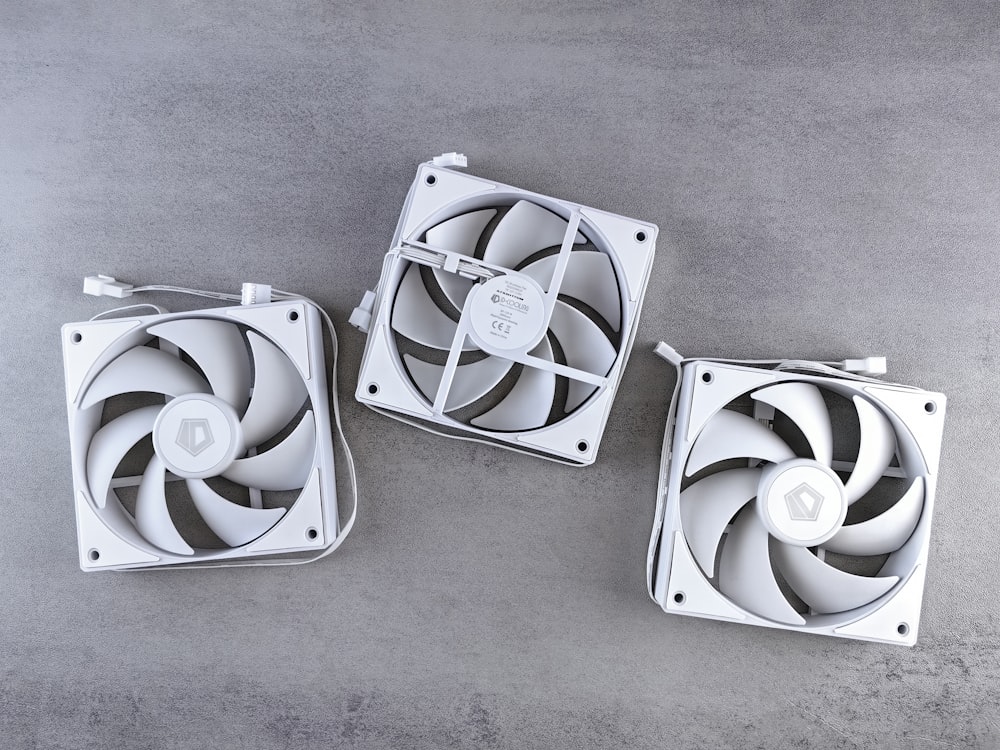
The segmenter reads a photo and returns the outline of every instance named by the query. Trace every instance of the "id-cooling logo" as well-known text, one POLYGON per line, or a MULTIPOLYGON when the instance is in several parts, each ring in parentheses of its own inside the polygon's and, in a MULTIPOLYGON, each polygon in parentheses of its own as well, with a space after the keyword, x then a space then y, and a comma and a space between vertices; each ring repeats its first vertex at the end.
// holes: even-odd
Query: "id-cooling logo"
POLYGON ((530 309, 521 297, 517 297, 501 290, 491 296, 491 301, 495 304, 501 304, 519 311, 526 312, 530 309))
POLYGON ((208 420, 203 418, 182 419, 175 443, 192 456, 196 456, 215 443, 208 420))
POLYGON ((818 517, 824 501, 824 496, 807 483, 803 483, 784 495, 789 516, 792 520, 801 521, 815 521, 818 517))

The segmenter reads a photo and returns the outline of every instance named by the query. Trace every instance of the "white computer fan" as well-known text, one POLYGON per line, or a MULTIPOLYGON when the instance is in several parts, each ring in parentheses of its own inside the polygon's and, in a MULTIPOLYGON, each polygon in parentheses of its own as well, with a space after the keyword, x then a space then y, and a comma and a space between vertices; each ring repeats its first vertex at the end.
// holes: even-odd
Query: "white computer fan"
POLYGON ((357 399, 372 407, 399 412, 485 439, 578 464, 592 464, 632 344, 654 254, 656 226, 533 193, 459 172, 449 166, 464 166, 464 156, 451 154, 421 165, 407 199, 375 293, 368 293, 351 321, 369 335, 359 377, 357 399))
POLYGON ((339 533, 322 330, 317 310, 300 300, 66 324, 62 333, 81 568, 87 570, 203 564, 329 548, 339 533), (137 476, 121 476, 128 464, 145 466, 137 476), (122 497, 137 486, 133 500, 122 497))
POLYGON ((946 401, 943 394, 836 374, 830 369, 803 363, 786 370, 695 360, 682 365, 674 426, 668 426, 659 502, 650 549, 649 580, 652 597, 668 612, 830 635, 912 645, 917 636, 946 401))

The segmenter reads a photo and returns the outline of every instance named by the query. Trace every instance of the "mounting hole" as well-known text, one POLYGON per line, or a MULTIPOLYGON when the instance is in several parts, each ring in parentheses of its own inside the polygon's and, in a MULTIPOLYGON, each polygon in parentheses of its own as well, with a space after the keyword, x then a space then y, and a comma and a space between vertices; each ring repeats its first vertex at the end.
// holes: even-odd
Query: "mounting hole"
POLYGON ((928 414, 934 414, 937 408, 935 403, 931 401, 927 401, 924 406, 925 412, 928 414))
POLYGON ((686 600, 686 596, 682 591, 678 591, 673 594, 673 600, 675 604, 679 605, 683 605, 686 600))
POLYGON ((701 378, 704 383, 709 384, 713 382, 714 377, 713 372, 707 371, 702 374, 701 378))
POLYGON ((373 396, 379 394, 379 387, 377 383, 372 382, 368 384, 366 389, 369 395, 373 396))
POLYGON ((899 623, 896 629, 898 634, 901 636, 906 636, 909 632, 909 627, 907 623, 903 622, 899 623))
POLYGON ((100 552, 95 548, 93 548, 88 551, 87 555, 88 559, 92 562, 97 562, 100 557, 100 552))
POLYGON ((319 535, 318 529, 311 527, 306 530, 305 535, 308 541, 312 541, 316 540, 319 535))
POLYGON ((638 230, 634 235, 636 242, 642 243, 646 241, 647 237, 646 232, 642 230, 638 230))
POLYGON ((585 440, 580 440, 576 446, 577 450, 581 453, 586 453, 589 449, 589 443, 585 440))
POLYGON ((70 335, 70 339, 73 344, 78 344, 82 342, 83 338, 82 332, 75 331, 70 335))
POLYGON ((287 313, 287 318, 289 322, 295 322, 299 320, 300 315, 298 311, 293 309, 287 313))
POLYGON ((425 178, 425 182, 428 186, 432 186, 436 184, 437 180, 436 175, 432 174, 428 174, 425 178))

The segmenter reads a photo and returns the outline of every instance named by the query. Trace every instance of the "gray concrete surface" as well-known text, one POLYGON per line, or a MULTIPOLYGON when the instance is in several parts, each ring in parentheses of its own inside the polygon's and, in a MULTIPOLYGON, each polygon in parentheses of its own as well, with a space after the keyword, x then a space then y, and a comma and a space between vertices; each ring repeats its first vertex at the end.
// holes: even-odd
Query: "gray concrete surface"
MULTIPOLYGON (((928 3, 588 3, 35 3, 7 0, 0 5, 0 313, 2 521, 0 528, 0 746, 12 748, 1000 747, 998 639, 998 310, 1000 14, 992 3, 945 10, 928 3), (111 306, 79 293, 82 275, 101 271, 129 281, 227 289, 250 277, 314 296, 341 321, 373 283, 417 162, 446 150, 463 150, 481 175, 657 222, 663 233, 636 346, 597 464, 583 471, 423 435, 343 400, 363 489, 360 523, 338 555, 303 569, 85 575, 77 569, 58 327, 111 306), (770 631, 665 615, 645 597, 643 569, 671 374, 650 352, 660 338, 689 355, 833 357, 885 353, 894 379, 948 392, 950 401, 920 643, 913 650, 770 631)), ((341 376, 350 394, 364 341, 343 323, 341 376)))

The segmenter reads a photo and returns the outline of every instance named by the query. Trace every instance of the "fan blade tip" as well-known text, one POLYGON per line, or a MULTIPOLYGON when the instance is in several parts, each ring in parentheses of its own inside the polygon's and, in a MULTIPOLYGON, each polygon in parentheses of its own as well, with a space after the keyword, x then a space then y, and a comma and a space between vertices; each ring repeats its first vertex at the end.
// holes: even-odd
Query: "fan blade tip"
POLYGON ((214 394, 233 406, 239 413, 244 410, 249 399, 250 381, 250 363, 245 342, 236 324, 231 322, 206 318, 184 318, 165 322, 149 327, 148 332, 175 345, 188 354, 204 373, 214 394))
POLYGON ((711 475, 687 487, 679 496, 679 506, 684 537, 696 561, 709 578, 714 577, 716 555, 726 528, 737 512, 755 496, 762 469, 744 468, 730 470, 711 475))
MULTIPOLYGON (((390 326, 396 333, 405 338, 428 347, 445 351, 449 350, 458 331, 458 324, 438 307, 432 298, 420 274, 419 265, 411 262, 396 287, 391 304, 390 326)), ((463 350, 470 350, 469 346, 463 342, 463 350)))
MULTIPOLYGON (((578 370, 602 376, 608 375, 618 357, 618 351, 599 326, 586 315, 567 303, 557 299, 550 321, 550 332, 558 342, 562 349, 568 366, 578 370)), ((566 412, 571 412, 582 404, 597 390, 598 386, 571 379, 566 407, 566 412)))
POLYGON ((188 480, 187 484, 189 492, 200 515, 212 531, 224 542, 231 547, 243 546, 266 533, 285 515, 287 508, 253 508, 236 504, 223 497, 210 488, 203 480, 188 480))
POLYGON ((95 433, 88 448, 86 463, 87 478, 91 496, 98 508, 105 508, 114 471, 131 448, 152 431, 161 406, 148 406, 130 411, 106 424, 95 433))
POLYGON ((920 521, 924 499, 924 482, 922 478, 917 478, 912 482, 907 490, 899 500, 883 513, 859 523, 842 526, 832 538, 822 545, 824 549, 840 554, 859 556, 871 556, 891 553, 901 548, 911 537, 920 521))
POLYGON ((767 404, 786 415, 804 435, 816 460, 827 466, 831 465, 833 440, 831 421, 826 403, 819 388, 812 384, 798 381, 776 383, 754 391, 751 396, 754 400, 767 404))
POLYGON ((151 544, 170 553, 187 556, 194 555, 194 550, 182 537, 171 519, 167 506, 165 491, 165 467, 160 458, 154 455, 148 464, 140 482, 135 507, 135 518, 137 530, 151 544))
POLYGON ((806 604, 817 613, 826 614, 849 611, 873 602, 890 591, 900 580, 898 576, 871 577, 848 573, 821 560, 808 549, 778 542, 774 547, 776 561, 787 583, 806 604))
POLYGON ((889 466, 897 446, 895 432, 887 417, 876 407, 867 400, 856 394, 853 399, 857 412, 861 434, 857 461, 845 485, 845 489, 849 505, 857 501, 873 488, 889 466))
MULTIPOLYGON (((500 383, 514 365, 511 361, 494 356, 489 356, 481 360, 467 365, 459 365, 455 369, 446 400, 444 411, 449 412, 465 407, 484 397, 500 383)), ((445 371, 446 367, 425 362, 412 356, 406 363, 412 379, 428 401, 434 401, 445 371)))
POLYGON ((533 202, 523 199, 515 203, 505 215, 501 218, 487 244, 484 254, 484 261, 507 268, 514 268, 536 252, 562 243, 568 224, 561 216, 533 202))
POLYGON ((428 244, 449 252, 457 253, 469 256, 473 255, 479 240, 488 223, 497 213, 496 208, 488 208, 459 215, 446 220, 427 230, 425 240, 428 244))
POLYGON ((757 458, 777 463, 795 458, 794 452, 780 437, 751 417, 725 408, 711 417, 700 432, 689 452, 685 469, 686 476, 690 476, 713 464, 724 460, 740 458, 757 458))
POLYGON ((736 517, 722 550, 718 576, 720 591, 733 602, 760 617, 792 625, 805 625, 805 619, 793 608, 779 588, 769 557, 769 547, 770 535, 758 517, 752 504, 745 507, 736 517))
POLYGON ((81 402, 81 409, 87 409, 111 397, 125 393, 146 392, 175 396, 196 392, 209 393, 211 389, 203 377, 178 358, 161 350, 145 346, 137 346, 127 350, 105 366, 88 387, 81 402))
POLYGON ((248 331, 248 338, 251 343, 255 371, 253 392, 241 421, 246 447, 255 447, 278 432, 294 418, 308 397, 308 390, 294 364, 277 346, 252 331, 248 331))
POLYGON ((288 436, 277 445, 263 453, 234 461, 221 475, 226 478, 243 486, 272 491, 290 490, 304 487, 315 462, 316 442, 315 422, 312 410, 307 410, 298 424, 288 436))

